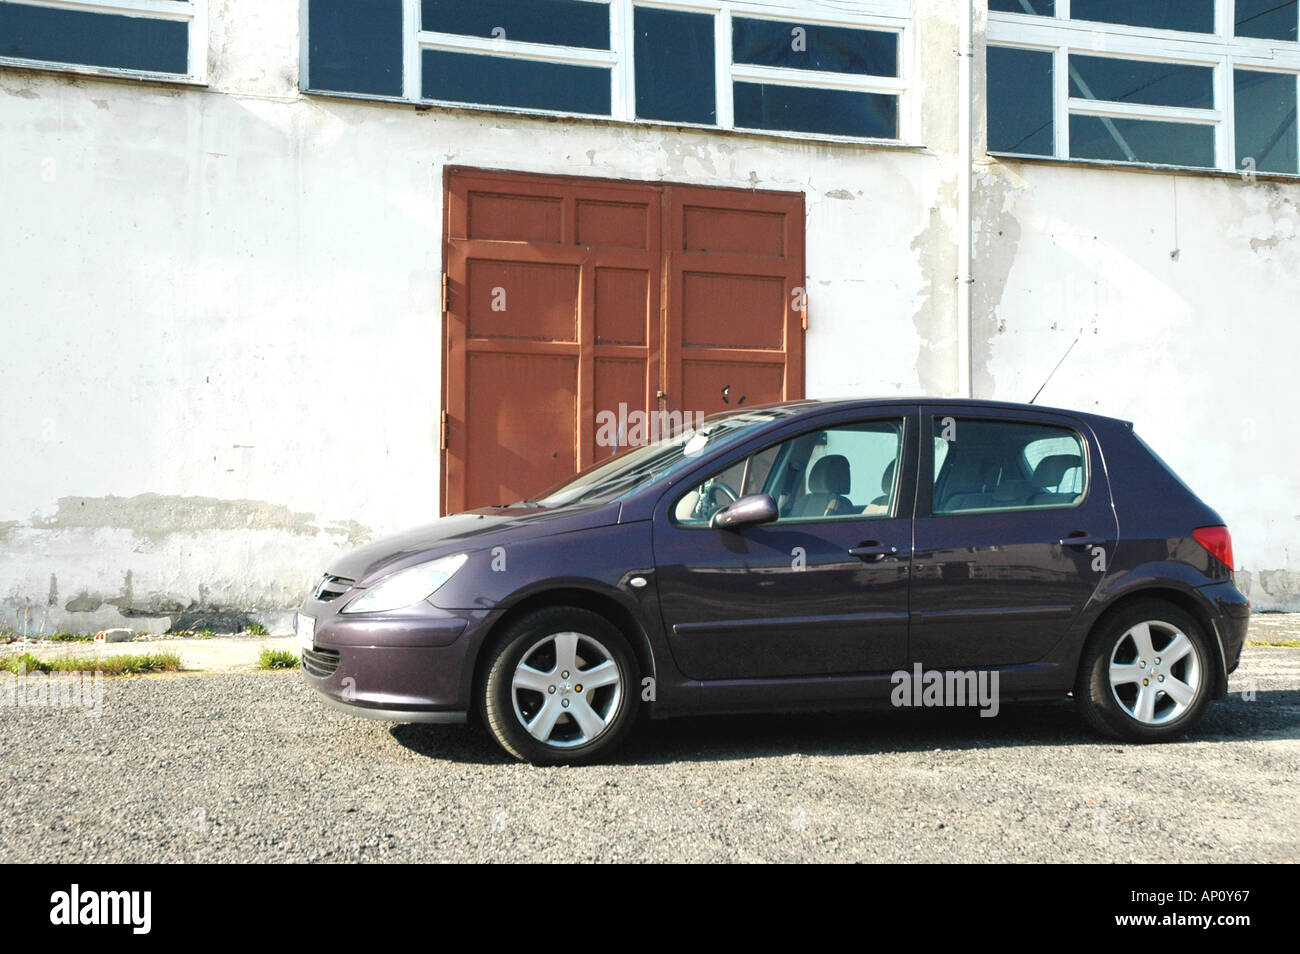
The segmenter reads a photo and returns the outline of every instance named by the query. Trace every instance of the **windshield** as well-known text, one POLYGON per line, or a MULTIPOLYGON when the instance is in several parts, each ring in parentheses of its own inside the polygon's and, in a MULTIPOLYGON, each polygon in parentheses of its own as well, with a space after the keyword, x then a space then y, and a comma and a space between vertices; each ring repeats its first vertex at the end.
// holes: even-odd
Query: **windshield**
POLYGON ((591 467, 547 491, 531 503, 543 507, 556 507, 578 503, 598 503, 611 501, 652 482, 665 479, 709 453, 746 436, 766 424, 791 413, 792 409, 777 407, 738 413, 727 412, 705 419, 701 427, 643 446, 631 448, 591 467))

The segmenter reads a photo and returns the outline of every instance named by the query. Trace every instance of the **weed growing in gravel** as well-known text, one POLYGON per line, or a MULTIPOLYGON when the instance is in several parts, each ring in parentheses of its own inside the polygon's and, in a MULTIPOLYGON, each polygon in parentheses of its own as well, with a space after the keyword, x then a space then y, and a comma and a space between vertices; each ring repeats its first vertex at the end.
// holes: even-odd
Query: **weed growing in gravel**
POLYGON ((1247 646, 1256 647, 1287 648, 1297 649, 1300 648, 1300 639, 1293 639, 1278 641, 1273 641, 1253 639, 1247 642, 1247 646))
POLYGON ((181 670, 180 654, 171 650, 153 653, 115 655, 102 658, 90 657, 67 657, 45 660, 38 659, 30 653, 10 656, 0 660, 0 668, 14 674, 22 672, 101 672, 106 675, 128 675, 181 670))
POLYGON ((257 636, 264 636, 268 635, 268 631, 261 623, 253 622, 248 625, 247 631, 252 635, 257 636))
POLYGON ((93 641, 95 635, 91 634, 79 634, 63 632, 59 632, 51 635, 47 638, 52 641, 61 642, 84 641, 93 641))
POLYGON ((258 668, 264 670, 275 670, 296 668, 299 663, 298 657, 292 651, 273 649, 263 649, 260 654, 258 668))

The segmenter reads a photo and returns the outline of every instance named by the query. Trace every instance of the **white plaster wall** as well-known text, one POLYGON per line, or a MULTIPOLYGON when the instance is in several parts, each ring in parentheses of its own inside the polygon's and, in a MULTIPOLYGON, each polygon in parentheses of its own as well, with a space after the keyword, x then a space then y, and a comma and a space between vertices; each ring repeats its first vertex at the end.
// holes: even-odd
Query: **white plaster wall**
POLYGON ((118 623, 125 607, 135 628, 163 628, 181 612, 250 612, 279 622, 338 549, 437 514, 442 172, 445 164, 806 192, 809 311, 807 377, 810 394, 949 392, 953 385, 952 100, 956 20, 943 13, 952 0, 920 0, 917 19, 935 65, 921 81, 927 149, 883 149, 594 122, 574 122, 301 96, 297 91, 298 1, 212 2, 209 89, 181 88, 0 69, 0 300, 3 475, 0 496, 0 627, 91 630, 118 623))
POLYGON ((991 161, 977 176, 975 355, 976 396, 1027 402, 1076 338, 1080 342, 1040 398, 1040 403, 1091 410, 1134 421, 1137 432, 1226 520, 1232 532, 1237 563, 1247 571, 1239 581, 1258 609, 1300 608, 1300 447, 1293 438, 1300 287, 1300 184, 1052 164, 991 161))

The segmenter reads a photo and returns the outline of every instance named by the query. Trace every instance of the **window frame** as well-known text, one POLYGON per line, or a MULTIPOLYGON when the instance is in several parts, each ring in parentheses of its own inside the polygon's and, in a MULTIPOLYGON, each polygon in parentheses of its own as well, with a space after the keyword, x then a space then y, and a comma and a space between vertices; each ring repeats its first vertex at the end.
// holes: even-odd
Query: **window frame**
POLYGON ((20 0, 23 5, 96 14, 121 15, 187 23, 187 73, 183 74, 59 62, 0 55, 0 66, 46 71, 200 86, 208 85, 208 0, 20 0))
MULTIPOLYGON (((1056 0, 1056 16, 989 11, 986 35, 987 46, 1046 52, 1053 54, 1053 155, 1044 155, 986 150, 989 155, 1045 161, 1240 174, 1250 171, 1259 176, 1298 178, 1300 173, 1256 171, 1237 166, 1234 75, 1237 69, 1293 75, 1300 102, 1300 42, 1235 36, 1235 0, 1215 0, 1215 34, 1201 34, 1071 19, 1071 0, 1056 0), (1069 54, 1135 60, 1212 68, 1213 74, 1214 109, 1197 109, 1091 100, 1071 96, 1069 54), (1070 118, 1075 115, 1115 119, 1153 120, 1211 126, 1214 130, 1215 164, 1204 166, 1075 157, 1070 155, 1070 118)), ((1300 121, 1292 132, 1300 156, 1300 121)))
MULTIPOLYGON (((908 475, 908 462, 915 457, 911 444, 916 426, 915 408, 900 407, 897 414, 887 413, 822 420, 809 427, 776 438, 753 449, 744 450, 737 456, 727 459, 726 463, 708 471, 698 480, 693 473, 684 477, 686 483, 680 492, 664 494, 668 501, 665 513, 670 526, 677 530, 713 530, 723 532, 725 528, 712 527, 707 523, 699 524, 683 523, 676 518, 677 505, 689 494, 695 491, 703 482, 775 447, 780 447, 820 431, 851 429, 856 426, 883 422, 900 424, 893 487, 889 509, 885 514, 849 514, 837 516, 779 518, 761 526, 786 526, 823 523, 843 523, 853 520, 875 520, 902 519, 904 481, 908 475)), ((768 476, 785 462, 785 455, 779 453, 768 476)), ((806 482, 806 472, 801 478, 806 482)))
POLYGON ((920 107, 915 77, 915 32, 910 0, 858 0, 852 12, 815 0, 582 0, 611 8, 610 51, 425 31, 421 29, 421 0, 403 0, 403 93, 398 97, 313 89, 310 83, 308 2, 300 3, 301 30, 300 91, 307 95, 393 101, 440 108, 580 119, 796 139, 915 148, 919 141, 920 107), (422 54, 429 49, 584 66, 608 67, 611 75, 611 111, 609 115, 449 101, 422 97, 422 54), (634 11, 636 7, 709 15, 714 18, 714 87, 717 121, 713 124, 636 117, 634 11), (898 77, 880 77, 732 63, 732 16, 792 23, 890 32, 898 34, 898 77), (898 97, 898 138, 891 139, 737 127, 734 120, 734 86, 736 81, 894 95, 898 97))

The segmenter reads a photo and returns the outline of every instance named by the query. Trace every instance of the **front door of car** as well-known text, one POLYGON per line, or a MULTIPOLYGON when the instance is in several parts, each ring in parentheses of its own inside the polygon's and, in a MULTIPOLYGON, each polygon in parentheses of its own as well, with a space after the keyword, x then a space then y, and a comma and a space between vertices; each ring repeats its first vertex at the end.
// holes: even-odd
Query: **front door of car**
POLYGON ((1031 663, 1043 658, 1064 636, 1101 581, 1117 540, 1118 529, 1102 458, 1094 435, 1082 422, 1045 412, 998 410, 955 406, 923 408, 921 459, 911 597, 910 664, 932 669, 969 668, 1031 663))
POLYGON ((675 662, 686 675, 699 680, 733 680, 877 673, 900 669, 907 659, 908 588, 918 415, 898 408, 893 412, 823 424, 768 446, 737 453, 667 493, 655 511, 654 546, 661 609, 675 662), (770 523, 723 529, 710 526, 710 515, 738 497, 756 493, 769 493, 777 503, 778 519, 770 523))

